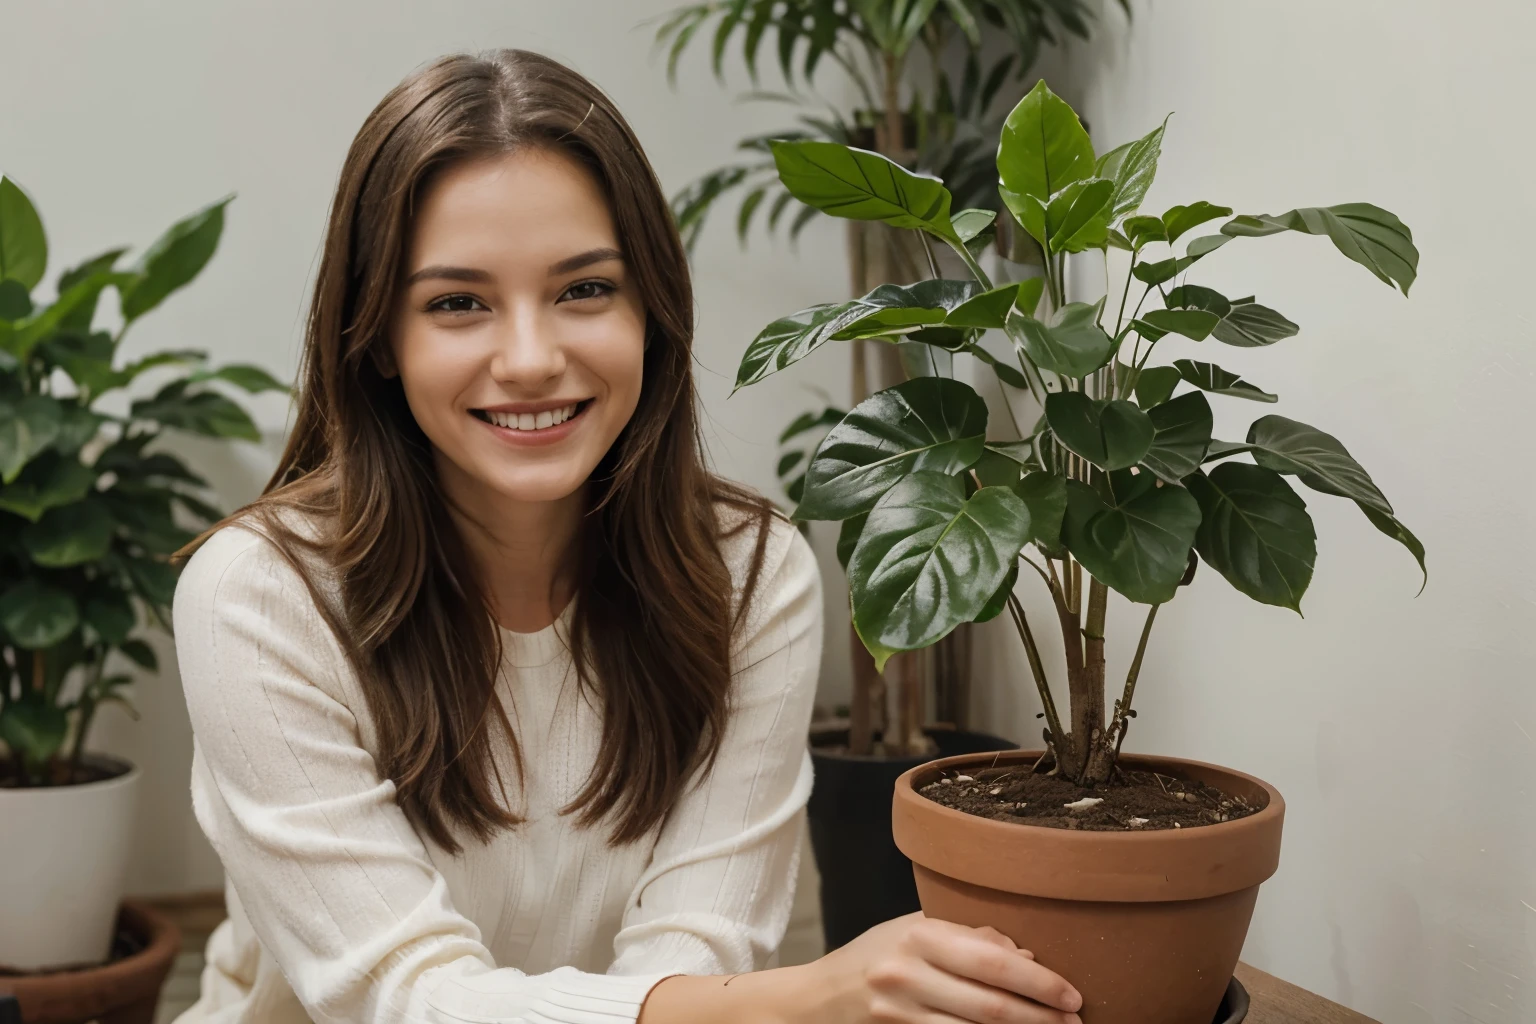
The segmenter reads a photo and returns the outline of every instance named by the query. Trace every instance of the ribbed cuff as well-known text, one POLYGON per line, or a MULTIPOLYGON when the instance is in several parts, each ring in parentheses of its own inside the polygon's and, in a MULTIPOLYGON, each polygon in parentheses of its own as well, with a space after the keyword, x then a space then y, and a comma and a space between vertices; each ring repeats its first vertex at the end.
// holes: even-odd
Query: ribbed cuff
POLYGON ((651 989, 661 981, 674 975, 670 973, 631 976, 587 974, 566 966, 542 976, 544 994, 530 1006, 530 1024, 634 1024, 651 989))

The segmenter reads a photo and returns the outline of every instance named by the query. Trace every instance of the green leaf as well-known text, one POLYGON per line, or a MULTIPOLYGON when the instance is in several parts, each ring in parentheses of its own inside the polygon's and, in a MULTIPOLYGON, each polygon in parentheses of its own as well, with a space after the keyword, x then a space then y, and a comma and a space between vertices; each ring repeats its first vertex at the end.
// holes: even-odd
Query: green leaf
POLYGON ((1208 401, 1201 392, 1191 392, 1151 408, 1145 412, 1155 428, 1154 438, 1141 464, 1167 483, 1178 484, 1201 465, 1211 440, 1213 417, 1208 401))
MULTIPOLYGON (((1021 295, 1021 285, 1034 285, 1030 290, 1038 304, 1039 293, 1043 288, 1043 279, 1035 278, 1022 283, 1009 283, 974 296, 950 311, 944 322, 948 326, 972 329, 991 329, 1005 326, 1008 315, 1021 295)), ((1030 296, 1024 295, 1026 302, 1030 296)))
POLYGON ((143 558, 123 559, 123 567, 136 593, 154 608, 168 610, 173 599, 177 575, 175 569, 164 562, 143 558))
POLYGON ((999 184, 998 190, 999 196, 1018 224, 1031 238, 1043 245, 1048 237, 1046 227, 1046 207, 1044 202, 1032 196, 1020 195, 999 184))
POLYGON ((229 196, 176 223, 157 239, 138 261, 138 281, 125 289, 122 300, 122 315, 130 322, 153 309, 172 293, 189 283, 201 272, 215 252, 223 229, 225 207, 235 197, 229 196))
MULTIPOLYGON (((117 260, 128 250, 120 247, 98 255, 72 268, 61 275, 58 286, 61 296, 80 283, 99 275, 107 275, 114 269, 117 260)), ((59 322, 59 329, 89 335, 96 309, 99 291, 77 304, 59 322)), ((114 277, 121 287, 128 278, 114 277)))
POLYGON ((22 320, 32 312, 32 304, 28 288, 16 279, 0 278, 0 321, 13 322, 22 320))
POLYGON ((962 306, 979 292, 979 288, 974 282, 939 279, 927 279, 908 286, 890 284, 880 285, 857 301, 867 309, 864 315, 835 334, 835 339, 846 340, 909 333, 919 328, 945 323, 950 311, 962 306))
POLYGON ((1288 230, 1329 237, 1341 253, 1364 266, 1385 283, 1397 285, 1405 296, 1416 277, 1419 254, 1413 243, 1411 232, 1394 214, 1370 204, 1351 203, 1321 208, 1299 208, 1280 215, 1239 216, 1222 226, 1222 233, 1233 236, 1263 236, 1288 230))
POLYGON ((1151 216, 1133 216, 1127 218, 1122 225, 1133 250, 1138 250, 1153 242, 1167 241, 1164 225, 1159 218, 1151 216))
POLYGON ((926 648, 963 623, 972 621, 982 612, 1009 572, 1030 532, 1029 513, 1022 500, 1006 487, 983 487, 967 499, 960 481, 949 475, 921 471, 912 473, 888 491, 872 509, 849 564, 848 575, 855 628, 882 669, 891 652, 926 648))
POLYGON ((95 471, 72 458, 60 457, 51 452, 29 465, 14 482, 0 488, 0 509, 13 512, 35 523, 48 509, 78 501, 89 492, 96 479, 95 471))
POLYGON ((82 610, 82 621, 95 632, 101 641, 109 645, 120 645, 136 625, 136 617, 129 595, 115 588, 101 587, 85 600, 82 610))
POLYGON ((775 372, 782 370, 810 354, 841 331, 872 313, 874 308, 858 300, 848 302, 825 304, 809 308, 770 323, 749 345, 741 361, 734 390, 756 383, 775 372))
POLYGON ((999 380, 1008 385, 1023 390, 1029 389, 1029 383, 1021 371, 1009 364, 999 360, 978 343, 968 345, 965 350, 992 368, 999 380))
POLYGON ((1315 490, 1351 499, 1387 515, 1393 514, 1393 508, 1362 466, 1351 457, 1343 445, 1334 437, 1316 428, 1272 413, 1251 424, 1247 439, 1257 463, 1276 472, 1295 475, 1305 484, 1315 490))
POLYGON ((1356 502, 1358 506, 1368 519, 1379 531, 1403 545, 1415 558, 1421 570, 1423 577, 1420 593, 1427 584, 1427 571, 1424 546, 1411 531, 1393 516, 1384 513, 1362 502, 1356 502))
POLYGON ((1019 196, 1030 197, 1043 205, 1071 182, 1094 176, 1095 160, 1091 142, 1076 113, 1041 80, 1016 106, 1006 119, 999 146, 997 164, 1002 186, 1019 196))
POLYGON ((1053 551, 1061 547, 1061 528, 1067 505, 1066 478, 1048 472, 1036 471, 1025 475, 1013 489, 1024 502, 1030 513, 1032 541, 1044 549, 1053 551))
POLYGON ((1300 327, 1277 312, 1251 301, 1233 303, 1230 310, 1212 331, 1212 336, 1226 344, 1242 347, 1256 347, 1265 346, 1297 334, 1300 327))
POLYGON ((1045 229, 1049 237, 1048 246, 1051 252, 1079 252, 1106 244, 1107 239, 1109 204, 1115 183, 1103 178, 1091 178, 1073 182, 1055 195, 1046 210, 1045 229))
MULTIPOLYGON (((1171 367, 1161 366, 1143 369, 1136 380, 1135 393, 1137 402, 1144 410, 1161 405, 1169 400, 1180 378, 1179 372, 1171 367)), ((1131 372, 1128 368, 1124 368, 1124 372, 1131 372)))
POLYGON ((63 407, 54 399, 45 395, 29 394, 14 402, 0 399, 0 480, 7 484, 13 482, 32 458, 53 444, 59 434, 63 417, 63 407))
POLYGON ((869 513, 861 513, 843 521, 840 526, 839 536, 836 546, 836 554, 840 565, 846 571, 867 519, 869 513))
MULTIPOLYGON (((130 418, 157 422, 162 425, 205 436, 259 441, 262 435, 247 412, 229 398, 211 391, 166 395, 166 389, 153 398, 133 402, 130 408, 130 418)), ((185 387, 187 380, 173 382, 185 387)))
POLYGON ((1156 431, 1148 415, 1131 403, 1121 400, 1103 401, 1093 399, 1080 392, 1058 392, 1047 395, 1045 402, 1046 419, 1056 437, 1069 449, 1101 468, 1115 470, 1137 465, 1147 453, 1156 431))
POLYGON ((1278 396, 1263 391, 1235 374, 1212 363, 1200 362, 1185 359, 1175 361, 1173 368, 1175 376, 1207 392, 1271 403, 1278 401, 1278 396))
POLYGON ((1165 305, 1170 309, 1194 309, 1207 311, 1219 318, 1225 317, 1231 312, 1232 304, 1226 297, 1212 289, 1197 285, 1185 284, 1172 289, 1166 294, 1165 305))
POLYGON ((983 608, 972 621, 979 623, 987 622, 997 617, 1006 609, 1008 599, 1011 595, 1017 582, 1018 574, 1018 566, 1016 562, 1009 571, 1003 582, 983 608))
POLYGON ((1186 255, 1192 259, 1198 259, 1220 248, 1231 240, 1231 236, 1221 234, 1201 236, 1191 240, 1186 247, 1186 255))
POLYGON ((75 284, 61 294, 54 303, 40 310, 27 320, 17 324, 13 335, 6 343, 9 350, 19 358, 26 358, 39 343, 47 339, 78 315, 79 311, 93 309, 100 292, 107 286, 121 286, 123 282, 132 279, 131 275, 99 272, 75 284))
POLYGON ((56 568, 72 566, 95 561, 101 558, 110 547, 114 526, 113 518, 99 502, 87 500, 50 509, 34 524, 28 526, 21 533, 19 542, 36 564, 56 568))
POLYGON ((45 649, 58 643, 71 633, 79 624, 79 609, 68 591, 41 582, 33 578, 27 578, 0 593, 0 626, 17 646, 27 649, 45 649))
POLYGON ((30 200, 11 179, 0 176, 0 277, 18 281, 28 292, 39 284, 45 273, 48 253, 46 237, 39 215, 30 200))
POLYGON ((1187 570, 1189 554, 1201 521, 1200 508, 1187 489, 1181 487, 1157 486, 1151 473, 1132 474, 1126 470, 1110 474, 1105 497, 1078 480, 1067 481, 1067 508, 1061 537, 1070 551, 1094 577, 1130 600, 1145 603, 1165 603, 1174 595, 1187 570))
POLYGON ((980 458, 971 468, 980 486, 1013 486, 1018 483, 1024 468, 1023 464, 1011 456, 998 451, 988 444, 984 449, 980 458))
POLYGON ((800 520, 841 520, 870 509, 886 491, 908 474, 921 470, 951 475, 972 465, 982 456, 988 411, 984 402, 969 386, 949 378, 923 377, 880 391, 854 408, 822 441, 808 470, 806 493, 793 517, 800 520))
POLYGON ((1101 176, 1112 177, 1115 183, 1110 205, 1110 222, 1138 209, 1154 179, 1167 121, 1166 116, 1164 122, 1146 136, 1111 153, 1101 162, 1098 172, 1101 176), (1110 160, 1117 152, 1123 155, 1110 160))
POLYGON ((950 221, 951 195, 938 178, 913 174, 880 154, 823 141, 805 140, 801 141, 775 141, 770 144, 781 181, 794 197, 808 206, 847 219, 880 221, 894 227, 924 230, 947 241, 960 242, 950 221))
POLYGON ((269 391, 290 391, 289 387, 278 380, 266 371, 253 365, 241 364, 230 364, 213 371, 201 371, 191 375, 191 381, 195 383, 210 380, 220 380, 234 385, 249 393, 254 394, 269 391))
POLYGON ((153 671, 158 668, 158 659, 151 647, 141 640, 129 640, 118 645, 118 649, 140 667, 153 671))
POLYGON ((954 213, 950 219, 956 236, 964 244, 980 236, 995 225, 997 214, 994 210, 979 208, 970 208, 954 213))
POLYGON ((68 716, 64 709, 33 694, 26 694, 23 699, 5 703, 0 709, 0 739, 28 765, 36 769, 55 757, 62 748, 68 732, 68 716))
POLYGON ((1232 210, 1226 207, 1216 206, 1205 201, 1199 201, 1188 206, 1176 205, 1165 212, 1161 218, 1164 228, 1166 240, 1171 243, 1196 226, 1231 214, 1232 210))
POLYGON ((1196 341, 1201 341, 1210 335, 1220 321, 1216 314, 1200 309, 1162 309, 1148 311, 1137 322, 1150 324, 1162 332, 1178 334, 1196 341))
POLYGON ((1113 341, 1097 323, 1099 306, 1076 302, 1061 307, 1046 324, 1019 311, 1009 318, 1015 342, 1035 364, 1068 377, 1083 378, 1107 363, 1112 353, 1113 341))
POLYGON ((801 435, 820 428, 833 426, 846 415, 846 411, 830 406, 818 411, 808 411, 803 413, 790 423, 777 439, 781 446, 801 435))
POLYGON ((1153 262, 1137 262, 1132 269, 1132 275, 1147 285, 1158 285, 1172 279, 1186 270, 1197 260, 1193 257, 1172 258, 1153 262))
POLYGON ((1300 602, 1312 576, 1315 559, 1315 529, 1304 502, 1279 474, 1263 467, 1240 463, 1223 463, 1209 474, 1195 473, 1186 484, 1198 502, 1203 516, 1196 543, 1200 556, 1243 593, 1260 602, 1300 611, 1300 602))

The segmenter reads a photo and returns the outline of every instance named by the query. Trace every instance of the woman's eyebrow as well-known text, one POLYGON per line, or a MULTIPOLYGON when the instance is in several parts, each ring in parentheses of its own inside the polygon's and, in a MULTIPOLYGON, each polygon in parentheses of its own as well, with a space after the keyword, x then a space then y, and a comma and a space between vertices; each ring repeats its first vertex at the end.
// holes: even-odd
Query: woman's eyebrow
POLYGON ((613 247, 599 247, 566 258, 551 265, 549 269, 550 276, 556 276, 573 272, 594 264, 617 260, 623 261, 623 253, 613 247))
POLYGON ((442 265, 430 265, 413 272, 408 278, 405 285, 409 286, 423 280, 434 279, 478 283, 488 283, 492 277, 487 271, 476 268, 442 265))

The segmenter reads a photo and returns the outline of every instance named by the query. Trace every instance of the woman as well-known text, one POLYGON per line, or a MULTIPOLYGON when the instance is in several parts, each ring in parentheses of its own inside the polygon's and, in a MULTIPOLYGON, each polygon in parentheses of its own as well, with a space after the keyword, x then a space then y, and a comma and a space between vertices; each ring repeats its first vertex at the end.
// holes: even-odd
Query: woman
POLYGON ((341 174, 311 308, 296 426, 267 494, 207 537, 184 571, 174 604, 178 652, 197 740, 193 785, 196 813, 227 868, 230 917, 210 939, 201 1000, 182 1021, 681 1023, 734 1020, 829 1022, 1076 1021, 1077 993, 999 934, 913 917, 886 924, 814 964, 754 974, 785 931, 810 772, 804 741, 822 638, 818 576, 806 543, 759 498, 708 474, 699 451, 690 363, 692 300, 685 258, 656 178, 620 114, 590 82, 536 54, 445 57, 410 77, 380 102, 354 141, 341 174))

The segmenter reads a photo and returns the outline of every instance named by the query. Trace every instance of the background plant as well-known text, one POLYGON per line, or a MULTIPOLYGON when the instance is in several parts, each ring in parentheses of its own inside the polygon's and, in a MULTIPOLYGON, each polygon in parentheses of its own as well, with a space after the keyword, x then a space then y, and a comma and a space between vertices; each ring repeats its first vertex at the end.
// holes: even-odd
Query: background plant
POLYGON ((1212 362, 1186 358, 1153 366, 1153 352, 1189 342, 1265 348, 1297 334, 1297 325, 1251 296, 1232 299, 1188 279, 1196 265, 1236 239, 1293 231, 1327 237, 1339 251, 1406 295, 1417 274, 1418 254, 1407 227, 1388 212, 1365 202, 1232 217, 1232 209, 1201 200, 1150 216, 1138 211, 1156 172, 1165 126, 1099 156, 1074 111, 1041 81, 1008 116, 996 157, 998 199, 1043 253, 1042 276, 995 287, 968 245, 993 222, 990 209, 952 211, 952 195, 940 179, 913 174, 881 155, 826 141, 781 141, 771 145, 778 177, 799 201, 839 216, 879 222, 946 245, 968 269, 971 279, 880 286, 859 299, 811 307, 768 325, 743 355, 736 386, 750 385, 833 341, 863 339, 925 348, 932 372, 881 391, 855 406, 821 441, 807 469, 796 519, 841 521, 855 629, 877 662, 932 644, 964 623, 1011 615, 1044 707, 1047 764, 1082 784, 1108 781, 1131 720, 1137 679, 1156 615, 1204 561, 1249 598, 1298 610, 1313 571, 1316 531, 1292 482, 1353 501, 1373 526, 1408 549, 1424 569, 1424 550, 1368 474, 1334 436, 1273 413, 1255 420, 1240 443, 1214 439, 1209 395, 1273 404, 1277 396, 1212 362), (1044 413, 1013 442, 988 441, 987 405, 949 369, 955 354, 968 354, 991 368, 1003 386, 1026 390, 1044 413), (1020 572, 1038 578, 1050 595, 1067 663, 1067 716, 1054 699, 1034 630, 1013 591, 1020 572), (1109 591, 1147 607, 1139 640, 1120 695, 1109 704, 1104 646, 1109 591), (1101 252, 1107 286, 1095 301, 1068 301, 1069 256, 1101 252), (1109 248, 1129 253, 1124 279, 1111 275, 1109 248), (1011 351, 1001 358, 986 346, 991 330, 1002 330, 1011 351), (1217 232, 1185 239, 1196 227, 1224 219, 1217 232))
POLYGON ((156 655, 142 637, 143 627, 167 628, 175 578, 169 556, 222 514, 208 502, 206 482, 160 444, 168 430, 219 438, 260 439, 248 412, 220 390, 231 386, 247 393, 286 389, 263 370, 239 364, 208 370, 201 350, 166 351, 125 362, 117 356, 129 327, 195 278, 217 249, 227 198, 173 225, 127 269, 117 268, 127 249, 113 249, 60 274, 51 303, 33 298, 49 263, 47 240, 37 210, 15 182, 0 177, 0 738, 9 752, 10 781, 20 785, 74 782, 96 710, 104 703, 125 701, 129 664, 156 669, 156 655), (109 289, 116 291, 121 322, 115 331, 96 329, 99 299, 109 289), (152 393, 126 401, 123 394, 148 374, 164 376, 174 374, 152 393))

